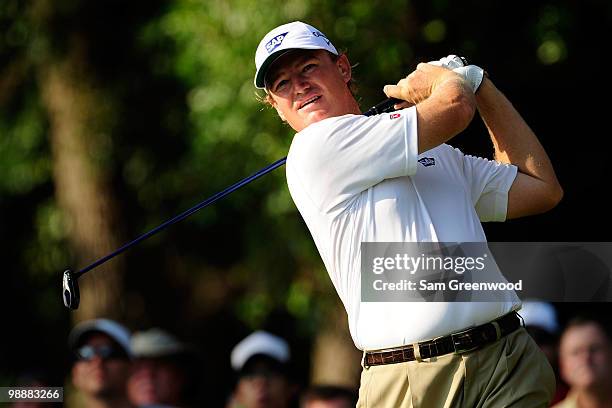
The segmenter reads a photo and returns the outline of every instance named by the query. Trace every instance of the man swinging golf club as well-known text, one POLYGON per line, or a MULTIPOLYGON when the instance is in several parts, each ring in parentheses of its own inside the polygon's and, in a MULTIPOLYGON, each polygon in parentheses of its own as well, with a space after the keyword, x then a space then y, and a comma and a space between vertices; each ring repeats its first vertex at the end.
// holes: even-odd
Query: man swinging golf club
POLYGON ((554 389, 554 374, 543 355, 521 326, 517 311, 521 303, 515 294, 499 302, 362 302, 361 297, 361 242, 486 242, 480 221, 497 221, 545 212, 557 205, 563 194, 547 154, 524 120, 478 66, 466 66, 461 58, 450 56, 430 64, 419 64, 416 70, 395 85, 384 86, 386 96, 400 99, 395 113, 364 117, 350 89, 352 74, 348 56, 339 53, 322 31, 299 21, 279 26, 265 35, 257 48, 255 86, 266 91, 266 100, 297 133, 293 139, 287 159, 286 175, 290 193, 310 231, 332 281, 346 309, 352 338, 364 356, 358 407, 546 407, 554 389), (466 155, 444 143, 466 128, 478 108, 494 146, 496 162, 466 155))

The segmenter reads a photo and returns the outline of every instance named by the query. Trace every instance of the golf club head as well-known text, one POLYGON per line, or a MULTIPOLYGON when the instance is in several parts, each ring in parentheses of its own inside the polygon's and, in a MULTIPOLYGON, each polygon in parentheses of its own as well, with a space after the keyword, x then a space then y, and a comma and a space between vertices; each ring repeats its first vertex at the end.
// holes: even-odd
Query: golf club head
POLYGON ((74 310, 78 308, 80 301, 80 295, 78 283, 77 279, 70 270, 65 270, 63 276, 63 297, 64 305, 68 308, 74 310))

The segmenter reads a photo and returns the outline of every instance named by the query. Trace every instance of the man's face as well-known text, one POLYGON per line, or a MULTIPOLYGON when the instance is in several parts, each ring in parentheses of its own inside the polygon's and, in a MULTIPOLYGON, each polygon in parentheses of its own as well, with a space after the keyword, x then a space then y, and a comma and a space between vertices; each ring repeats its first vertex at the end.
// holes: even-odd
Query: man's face
POLYGON ((608 381, 612 371, 612 350, 608 338, 599 326, 594 323, 588 323, 583 325, 572 327, 566 331, 561 340, 559 356, 562 377, 570 386, 582 389, 596 387, 608 381))
POLYGON ((324 399, 313 400, 304 405, 304 408, 350 408, 354 406, 352 403, 344 398, 327 399, 323 400, 324 399))
MULTIPOLYGON (((80 359, 76 361, 72 368, 72 379, 75 387, 86 394, 96 397, 115 396, 124 395, 126 382, 129 371, 129 361, 124 357, 117 357, 103 358, 95 353, 91 359, 80 359)), ((97 333, 90 336, 88 340, 80 346, 89 346, 96 350, 109 347, 116 349, 118 346, 107 335, 97 333)))
POLYGON ((182 392, 184 387, 184 375, 180 368, 172 362, 162 359, 152 359, 141 359, 136 361, 133 366, 131 375, 128 381, 128 395, 131 402, 138 406, 158 404, 177 405, 181 403, 182 392))
POLYGON ((293 129, 299 132, 311 124, 330 117, 339 116, 350 113, 359 114, 358 106, 347 85, 351 77, 351 69, 349 61, 345 55, 340 56, 335 62, 332 58, 331 54, 323 50, 294 50, 283 56, 273 64, 266 76, 266 88, 273 101, 272 103, 283 120, 286 120, 293 129))
POLYGON ((246 408, 286 408, 293 393, 293 388, 285 377, 285 376, 269 368, 265 362, 257 362, 254 366, 252 372, 248 375, 241 377, 236 387, 234 395, 235 400, 238 406, 246 408))

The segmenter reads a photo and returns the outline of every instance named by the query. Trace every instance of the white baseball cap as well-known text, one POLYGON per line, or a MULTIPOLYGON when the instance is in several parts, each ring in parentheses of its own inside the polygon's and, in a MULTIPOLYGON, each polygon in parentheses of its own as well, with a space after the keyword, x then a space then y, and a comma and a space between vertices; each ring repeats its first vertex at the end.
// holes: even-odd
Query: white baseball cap
POLYGON ((527 300, 523 302, 520 314, 524 320, 526 326, 537 326, 547 331, 552 334, 556 334, 559 330, 559 325, 556 311, 553 305, 547 302, 532 300, 527 300))
POLYGON ((299 21, 295 21, 277 27, 266 34, 259 44, 255 55, 256 73, 254 83, 257 88, 261 89, 265 89, 265 76, 269 67, 281 56, 291 50, 298 49, 324 49, 338 56, 338 52, 329 39, 323 33, 312 26, 299 21))
POLYGON ((248 360, 255 355, 264 355, 272 358, 282 363, 288 362, 290 355, 289 347, 286 341, 279 337, 264 331, 256 331, 245 338, 235 346, 231 353, 231 366, 236 371, 240 371, 248 360))
POLYGON ((80 323, 75 326, 70 333, 68 339, 70 348, 75 349, 79 344, 85 335, 94 332, 99 332, 108 336, 122 347, 128 356, 132 356, 130 345, 130 340, 131 334, 129 330, 122 325, 112 320, 100 318, 86 321, 80 323))
POLYGON ((174 336, 163 330, 158 328, 153 328, 146 331, 138 332, 133 335, 131 339, 131 347, 134 357, 139 358, 151 358, 172 356, 187 352, 191 349, 185 344, 180 341, 174 336))

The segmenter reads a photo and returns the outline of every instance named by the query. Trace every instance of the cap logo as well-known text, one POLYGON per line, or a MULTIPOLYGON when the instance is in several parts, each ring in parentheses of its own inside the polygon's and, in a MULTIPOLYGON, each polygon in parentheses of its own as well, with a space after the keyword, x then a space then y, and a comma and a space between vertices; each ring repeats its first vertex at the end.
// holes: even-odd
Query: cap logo
POLYGON ((324 39, 328 46, 329 44, 330 46, 330 42, 325 35, 320 32, 316 31, 313 31, 312 34, 316 37, 320 37, 324 39))
POLYGON ((273 38, 267 43, 266 43, 265 47, 268 52, 268 54, 272 53, 278 46, 280 46, 288 32, 284 32, 286 33, 280 34, 278 35, 273 38))

